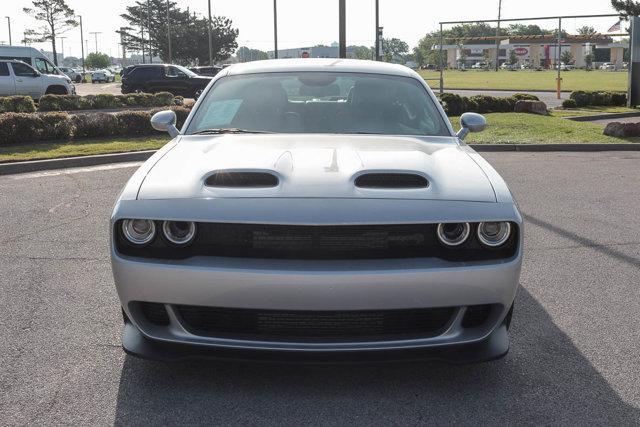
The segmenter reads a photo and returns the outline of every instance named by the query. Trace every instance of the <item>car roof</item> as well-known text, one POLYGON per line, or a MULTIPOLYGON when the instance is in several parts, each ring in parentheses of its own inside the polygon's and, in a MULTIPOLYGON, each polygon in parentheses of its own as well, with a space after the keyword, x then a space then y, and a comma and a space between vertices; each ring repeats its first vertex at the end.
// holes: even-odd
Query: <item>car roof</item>
POLYGON ((343 59, 333 58, 301 58, 299 59, 280 59, 256 61, 232 65, 224 69, 227 75, 235 75, 261 73, 282 72, 314 71, 321 72, 352 72, 391 75, 410 77, 418 77, 417 73, 409 68, 402 65, 366 60, 343 59))

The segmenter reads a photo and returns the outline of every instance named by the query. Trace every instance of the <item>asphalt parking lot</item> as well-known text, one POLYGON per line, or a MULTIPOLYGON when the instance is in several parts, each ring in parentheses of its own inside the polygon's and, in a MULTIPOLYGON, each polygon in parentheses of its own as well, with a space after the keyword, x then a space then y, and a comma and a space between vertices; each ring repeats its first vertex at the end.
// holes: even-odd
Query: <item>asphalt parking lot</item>
POLYGON ((169 364, 140 360, 124 355, 120 347, 120 310, 110 271, 107 246, 108 218, 117 193, 134 170, 133 165, 118 165, 0 177, 0 310, 0 425, 74 424, 79 425, 129 424, 304 424, 411 425, 432 423, 487 424, 589 424, 628 425, 640 422, 640 152, 612 152, 608 153, 488 153, 484 156, 504 175, 518 199, 526 221, 526 257, 513 321, 511 351, 503 360, 473 366, 453 366, 429 363, 341 366, 288 366, 201 362, 169 364))

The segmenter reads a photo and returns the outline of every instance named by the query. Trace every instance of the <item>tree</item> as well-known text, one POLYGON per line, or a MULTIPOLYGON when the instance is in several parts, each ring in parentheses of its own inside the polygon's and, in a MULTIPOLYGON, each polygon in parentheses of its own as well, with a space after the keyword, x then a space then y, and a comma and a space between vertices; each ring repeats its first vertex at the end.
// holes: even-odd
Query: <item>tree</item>
POLYGON ((587 70, 590 70, 594 61, 594 56, 592 53, 588 53, 590 54, 585 55, 584 59, 586 66, 587 70))
POLYGON ((517 55, 515 52, 515 50, 510 50, 509 53, 509 64, 512 65, 516 64, 518 61, 517 55))
POLYGON ((74 10, 69 7, 64 0, 32 0, 33 8, 23 8, 24 12, 36 20, 44 23, 39 29, 30 29, 25 32, 25 39, 29 42, 40 42, 51 41, 54 63, 58 66, 57 57, 56 38, 70 29, 78 25, 75 17, 74 10))
POLYGON ((466 67, 466 63, 467 57, 466 50, 463 43, 458 44, 458 50, 460 54, 458 58, 458 68, 464 69, 466 67))
POLYGON ((621 13, 622 16, 626 18, 628 16, 640 16, 640 2, 631 0, 612 0, 611 3, 614 9, 621 13))
POLYGON ((374 52, 375 48, 371 48, 366 46, 355 46, 353 49, 354 55, 356 59, 369 60, 373 59, 374 52))
POLYGON ((86 67, 96 69, 100 69, 109 67, 111 65, 111 61, 109 56, 105 54, 96 52, 91 52, 93 53, 88 54, 85 59, 85 63, 86 67))
POLYGON ((268 55, 266 52, 256 49, 251 49, 247 47, 243 46, 238 49, 236 56, 239 62, 245 62, 259 60, 263 60, 268 59, 268 55))
POLYGON ((592 36, 598 33, 596 31, 593 26, 583 26, 577 29, 577 33, 580 35, 587 36, 592 36))
POLYGON ((569 51, 565 51, 561 53, 561 62, 565 64, 569 64, 573 62, 573 56, 571 52, 569 51))
POLYGON ((67 67, 71 67, 73 68, 78 67, 81 65, 81 61, 79 58, 72 56, 65 56, 63 60, 63 65, 67 67))
MULTIPOLYGON (((127 21, 128 26, 117 32, 122 35, 123 43, 128 50, 147 52, 152 56, 159 55, 164 61, 168 61, 168 54, 169 48, 167 34, 168 30, 167 19, 167 0, 149 0, 148 5, 146 0, 138 0, 133 5, 126 8, 126 12, 120 16, 127 21)), ((176 2, 168 1, 169 20, 171 24, 171 36, 172 60, 177 63, 188 64, 198 63, 204 64, 209 62, 208 35, 208 19, 200 17, 176 6, 176 2)), ((237 49, 237 42, 238 30, 232 27, 232 21, 224 17, 217 16, 212 19, 212 44, 214 61, 220 61, 229 58, 237 49)))
POLYGON ((384 61, 389 62, 397 62, 395 61, 404 62, 404 56, 409 52, 409 47, 407 43, 397 38, 392 38, 390 39, 383 39, 384 61))
POLYGON ((542 29, 537 25, 513 24, 511 24, 508 28, 509 35, 520 36, 542 35, 546 35, 550 33, 550 31, 542 29))

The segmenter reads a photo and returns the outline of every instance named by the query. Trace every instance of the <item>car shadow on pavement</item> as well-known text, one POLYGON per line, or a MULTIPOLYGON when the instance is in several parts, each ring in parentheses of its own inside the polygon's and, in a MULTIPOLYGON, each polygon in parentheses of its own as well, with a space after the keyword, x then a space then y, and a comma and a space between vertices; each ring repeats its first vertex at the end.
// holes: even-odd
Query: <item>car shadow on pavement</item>
POLYGON ((626 404, 574 345, 569 337, 555 325, 548 313, 524 288, 517 299, 512 329, 511 352, 502 360, 475 365, 455 366, 438 363, 406 363, 363 365, 282 365, 203 361, 179 363, 152 362, 126 356, 121 373, 115 419, 116 424, 388 424, 424 424, 428 422, 474 424, 500 423, 571 424, 630 424, 640 421, 640 409, 626 404))

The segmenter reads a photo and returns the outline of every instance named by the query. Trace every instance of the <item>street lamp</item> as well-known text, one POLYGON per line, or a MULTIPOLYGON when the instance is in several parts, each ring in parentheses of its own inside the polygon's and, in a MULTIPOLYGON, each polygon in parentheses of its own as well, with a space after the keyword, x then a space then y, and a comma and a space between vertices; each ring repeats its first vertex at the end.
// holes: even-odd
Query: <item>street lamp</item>
POLYGON ((273 8, 274 30, 274 59, 278 59, 278 39, 277 18, 277 0, 273 0, 273 8))
POLYGON ((98 45, 97 38, 98 34, 102 34, 102 32, 90 32, 90 34, 94 35, 95 41, 95 52, 98 53, 98 45))
POLYGON ((212 17, 211 4, 211 0, 208 0, 208 40, 209 46, 208 44, 209 52, 209 65, 213 67, 213 56, 212 35, 212 17))
POLYGON ((64 61, 64 55, 65 57, 64 50, 64 39, 68 38, 66 37, 59 37, 59 38, 61 42, 61 48, 62 58, 64 61))
POLYGON ((86 72, 85 63, 84 38, 83 37, 83 29, 82 16, 78 15, 79 19, 80 30, 81 40, 81 50, 82 58, 83 78, 83 83, 86 72))
POLYGON ((166 5, 167 30, 168 46, 168 62, 172 64, 172 56, 171 35, 170 14, 170 7, 169 0, 167 0, 166 5))
POLYGON ((12 45, 12 40, 11 27, 11 23, 10 18, 11 17, 7 16, 6 17, 8 23, 9 41, 9 45, 12 45))

